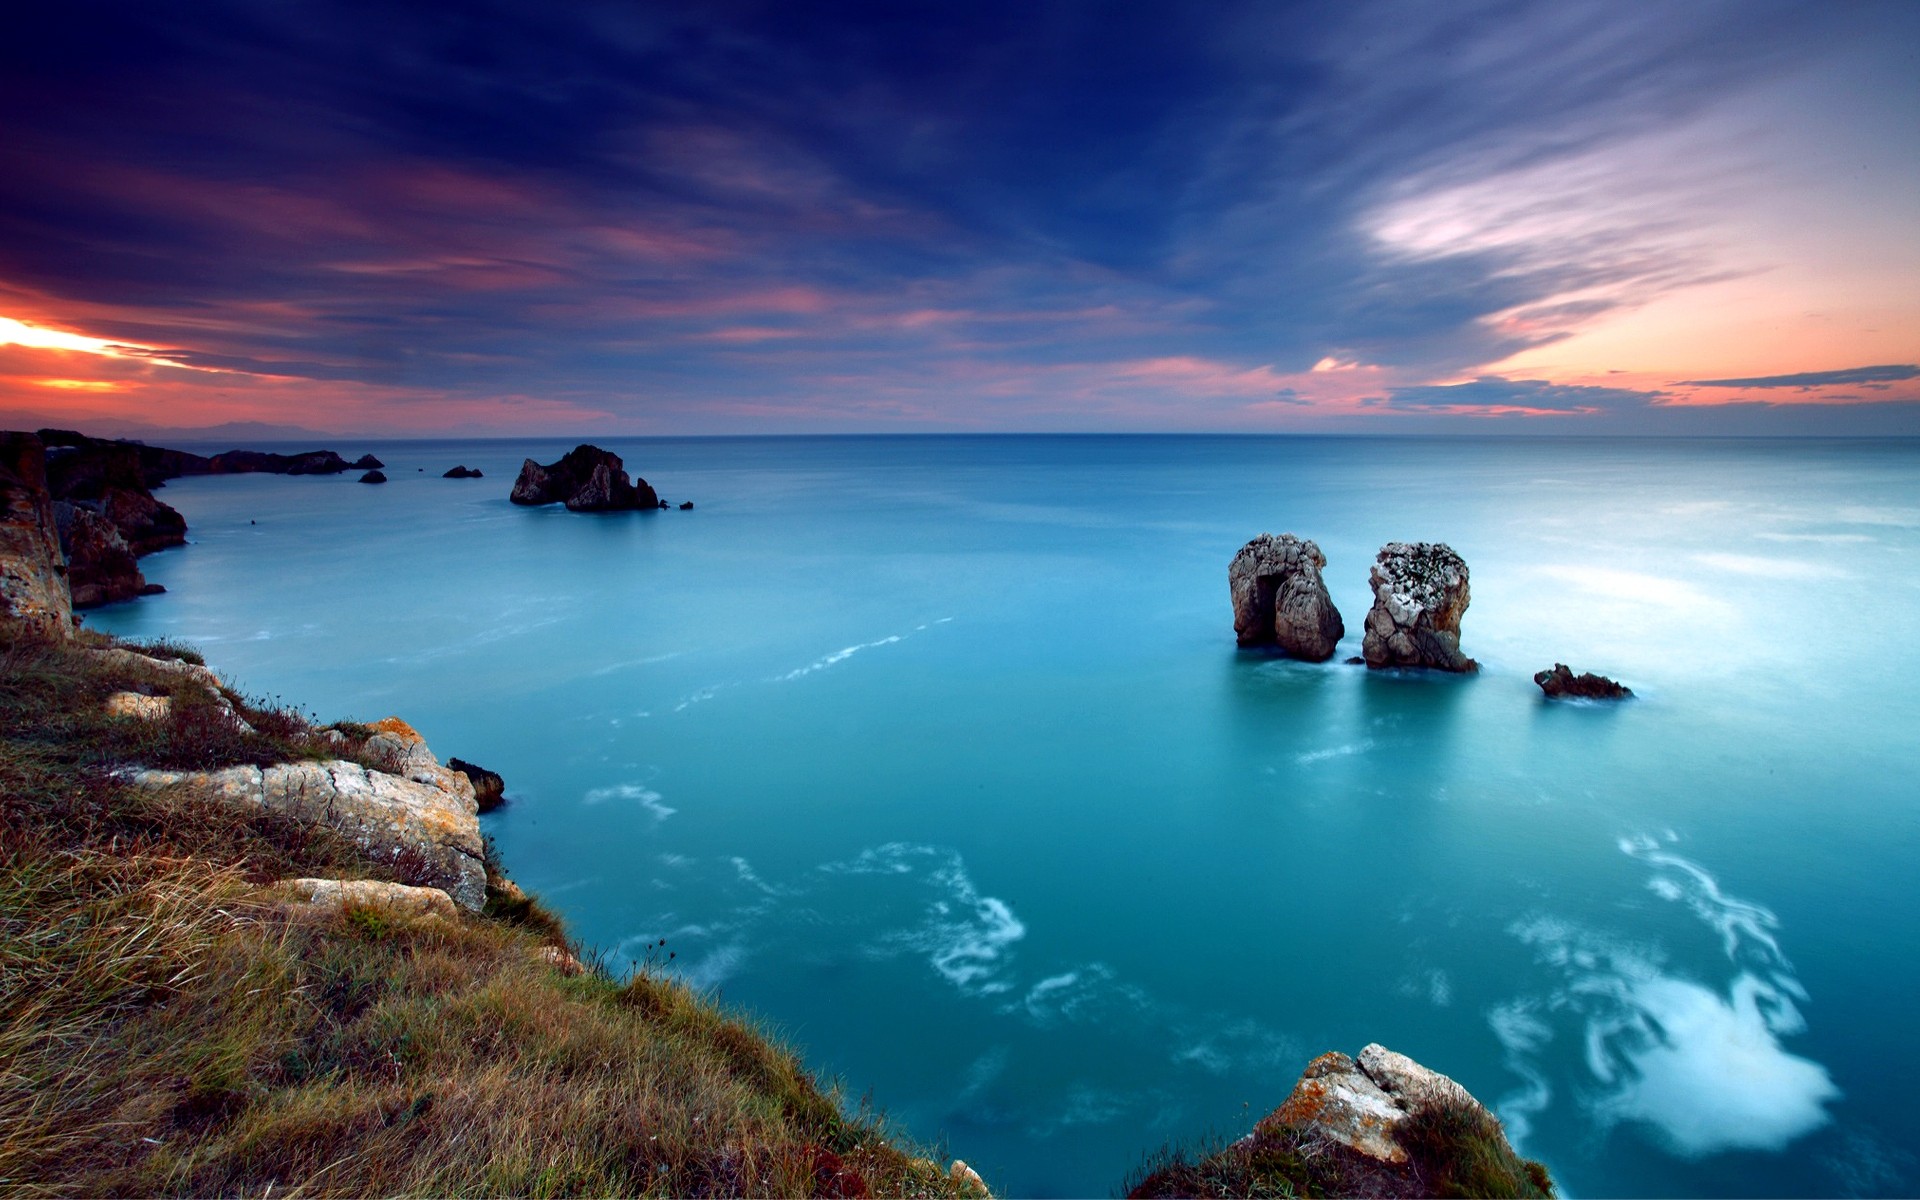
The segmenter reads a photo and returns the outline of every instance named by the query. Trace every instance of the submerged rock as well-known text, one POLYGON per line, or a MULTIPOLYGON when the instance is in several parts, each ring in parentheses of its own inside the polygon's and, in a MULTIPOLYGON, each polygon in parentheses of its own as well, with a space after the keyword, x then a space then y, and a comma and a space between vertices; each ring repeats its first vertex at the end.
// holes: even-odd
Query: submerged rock
POLYGON ((464 465, 458 465, 443 474, 442 478, 457 479, 475 479, 483 477, 482 470, 469 468, 464 465))
POLYGON ((513 503, 532 506, 561 503, 572 512, 621 511, 659 507, 657 492, 643 479, 631 482, 618 455, 584 443, 554 463, 543 465, 527 458, 509 497, 513 503))
POLYGON ((1366 619, 1362 653, 1369 668, 1411 667, 1460 672, 1477 672, 1479 664, 1460 650, 1460 621, 1470 601, 1468 569, 1463 559, 1444 543, 1391 543, 1381 548, 1369 577, 1375 599, 1366 619))
POLYGON ((1228 576, 1237 640, 1243 646, 1272 644, 1296 657, 1318 662, 1330 658, 1345 631, 1341 616, 1332 602, 1321 575, 1327 561, 1315 541, 1299 539, 1290 533, 1277 537, 1264 533, 1247 542, 1230 563, 1228 576))
POLYGON ((66 579, 67 569, 60 545, 52 502, 47 486, 45 448, 39 438, 30 433, 0 432, 0 615, 31 626, 43 636, 69 637, 73 629, 72 607, 66 579))
POLYGON ((1633 695, 1630 689, 1607 677, 1588 672, 1575 675, 1567 665, 1556 663, 1552 669, 1538 672, 1532 678, 1548 698, 1624 699, 1633 695))
POLYGON ((473 789, 479 813, 485 813, 500 807, 504 802, 504 780, 499 774, 457 757, 450 757, 446 767, 466 775, 473 789))
POLYGON ((358 482, 365 484, 383 484, 388 482, 388 477, 381 471, 377 469, 368 471, 359 478, 358 482))

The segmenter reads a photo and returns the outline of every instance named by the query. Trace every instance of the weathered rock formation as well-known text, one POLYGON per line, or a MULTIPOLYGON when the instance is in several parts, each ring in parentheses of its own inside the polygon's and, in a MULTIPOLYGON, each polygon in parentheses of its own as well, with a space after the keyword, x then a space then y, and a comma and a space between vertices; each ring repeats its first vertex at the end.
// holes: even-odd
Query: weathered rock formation
POLYGON ((179 789, 237 807, 268 810, 341 831, 373 856, 405 863, 419 883, 443 889, 463 910, 480 911, 486 900, 486 874, 474 792, 466 777, 439 764, 417 732, 395 717, 376 723, 365 748, 369 754, 384 754, 397 766, 394 772, 371 769, 347 760, 233 767, 207 773, 137 769, 128 774, 134 785, 157 789, 179 789))
POLYGON ((1627 698, 1633 695, 1630 689, 1607 677, 1588 672, 1575 675, 1567 665, 1556 663, 1552 669, 1538 672, 1532 677, 1548 698, 1581 698, 1614 700, 1627 698))
POLYGON ((1458 1083, 1376 1043, 1363 1048, 1358 1060, 1338 1051, 1324 1054, 1308 1065, 1286 1102, 1261 1122, 1283 1125, 1347 1147, 1382 1163, 1405 1164, 1410 1155, 1394 1134, 1403 1123, 1437 1105, 1492 1116, 1458 1083))
POLYGON ((1477 672, 1479 664, 1460 651, 1460 622, 1470 600, 1468 569, 1462 558, 1444 543, 1394 543, 1383 546, 1369 575, 1375 599, 1366 619, 1362 653, 1369 668, 1414 667, 1459 672, 1477 672))
POLYGON ((475 479, 484 477, 482 471, 474 468, 469 468, 464 465, 458 465, 443 474, 443 478, 456 479, 475 479))
POLYGON ((500 807, 504 802, 504 780, 499 774, 457 757, 451 757, 447 763, 448 768, 466 775, 473 789, 479 812, 485 813, 500 807))
POLYGON ((73 625, 72 608, 51 500, 46 486, 45 447, 34 434, 0 431, 0 614, 31 626, 45 636, 70 637, 73 625))
POLYGON ((371 470, 378 470, 387 465, 371 453, 363 454, 363 455, 351 464, 352 469, 371 470))
POLYGON ((55 501, 53 508, 60 544, 68 564, 68 582, 74 608, 85 608, 163 592, 163 586, 148 583, 136 562, 136 555, 115 525, 93 509, 65 501, 55 501))
POLYGON ((513 503, 532 506, 561 503, 572 512, 613 511, 657 508, 660 502, 656 492, 645 480, 630 481, 619 456, 583 443, 554 463, 543 466, 527 458, 509 497, 513 503))
POLYGON ((445 890, 435 887, 421 887, 374 880, 342 880, 319 878, 298 878, 280 881, 273 890, 298 904, 324 913, 337 913, 350 908, 379 908, 402 916, 456 918, 458 910, 452 898, 445 890))
POLYGON ((361 476, 358 482, 365 484, 385 484, 389 479, 381 470, 375 469, 368 471, 361 476))
POLYGON ((1240 646, 1275 645, 1295 657, 1320 662, 1330 658, 1346 629, 1320 575, 1327 562, 1316 542, 1300 539, 1289 533, 1278 537, 1264 533, 1246 543, 1229 565, 1228 576, 1237 638, 1240 646))
POLYGON ((208 461, 208 474, 262 473, 294 475, 322 475, 343 473, 354 466, 333 450, 317 450, 288 455, 270 452, 234 450, 212 456, 208 461))
POLYGON ((130 718, 149 721, 160 721, 168 718, 172 711, 172 698, 165 695, 154 696, 135 692, 123 691, 110 694, 104 703, 104 710, 107 716, 130 718))

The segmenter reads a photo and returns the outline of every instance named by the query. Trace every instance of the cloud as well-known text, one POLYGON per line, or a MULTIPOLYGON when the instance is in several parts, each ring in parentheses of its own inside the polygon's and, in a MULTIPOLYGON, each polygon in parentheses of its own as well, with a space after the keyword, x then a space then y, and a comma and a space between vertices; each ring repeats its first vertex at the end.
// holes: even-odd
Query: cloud
POLYGON ((1681 381, 1685 386, 1751 389, 1798 388, 1802 389, 1832 386, 1901 382, 1920 378, 1920 367, 1912 364, 1897 364, 1826 371, 1819 371, 1746 378, 1691 380, 1681 381))
POLYGON ((1542 416, 1628 411, 1645 407, 1661 399, 1663 392, 1584 385, 1556 384, 1546 380, 1513 380, 1487 376, 1462 383, 1391 388, 1377 403, 1393 409, 1456 414, 1542 416))

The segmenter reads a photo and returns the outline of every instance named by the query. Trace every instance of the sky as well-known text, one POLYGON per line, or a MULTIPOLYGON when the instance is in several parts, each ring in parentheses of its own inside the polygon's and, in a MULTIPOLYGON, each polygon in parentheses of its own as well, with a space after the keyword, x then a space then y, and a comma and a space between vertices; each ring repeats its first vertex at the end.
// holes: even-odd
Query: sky
POLYGON ((131 436, 223 426, 397 436, 1058 431, 1920 435, 1920 4, 1716 2, 999 3, 347 3, 151 4, 23 5, 0 46, 0 424, 131 436))

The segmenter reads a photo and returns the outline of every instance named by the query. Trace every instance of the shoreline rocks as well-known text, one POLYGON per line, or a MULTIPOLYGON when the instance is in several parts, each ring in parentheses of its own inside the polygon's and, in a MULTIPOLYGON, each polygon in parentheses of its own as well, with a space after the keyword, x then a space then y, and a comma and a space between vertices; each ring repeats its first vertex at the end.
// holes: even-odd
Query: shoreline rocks
POLYGON ((1479 664, 1460 650, 1460 621, 1470 602, 1469 576, 1465 561, 1446 544, 1392 542, 1381 548, 1369 576, 1375 599, 1366 619, 1362 652, 1368 668, 1411 667, 1463 673, 1477 672, 1479 664))
POLYGON ((51 498, 47 488, 45 447, 38 437, 30 433, 0 432, 0 614, 27 624, 44 636, 63 638, 73 635, 73 614, 67 579, 68 567, 60 545, 51 498))
POLYGON ((485 813, 498 808, 505 802, 503 778, 499 774, 457 757, 451 757, 447 762, 447 767, 466 776, 475 794, 478 812, 485 813))
POLYGON ((554 463, 543 465, 527 458, 509 496, 513 503, 532 507, 560 503, 573 512, 625 511, 660 507, 659 496, 645 480, 630 481, 620 457, 590 444, 581 444, 554 463))
POLYGON ((1556 663, 1552 669, 1538 672, 1532 677, 1548 699, 1570 698, 1581 699, 1618 700, 1633 697, 1631 689, 1607 677, 1588 672, 1575 675, 1566 664, 1556 663))
POLYGON ((481 470, 467 467, 463 465, 458 465, 443 474, 442 478, 453 479, 475 479, 482 478, 483 474, 481 470))
POLYGON ((1324 661, 1331 657, 1346 628, 1320 574, 1327 561, 1317 544, 1288 533, 1278 536, 1262 533, 1243 546, 1227 568, 1238 645, 1275 645, 1292 656, 1310 661, 1324 661))

